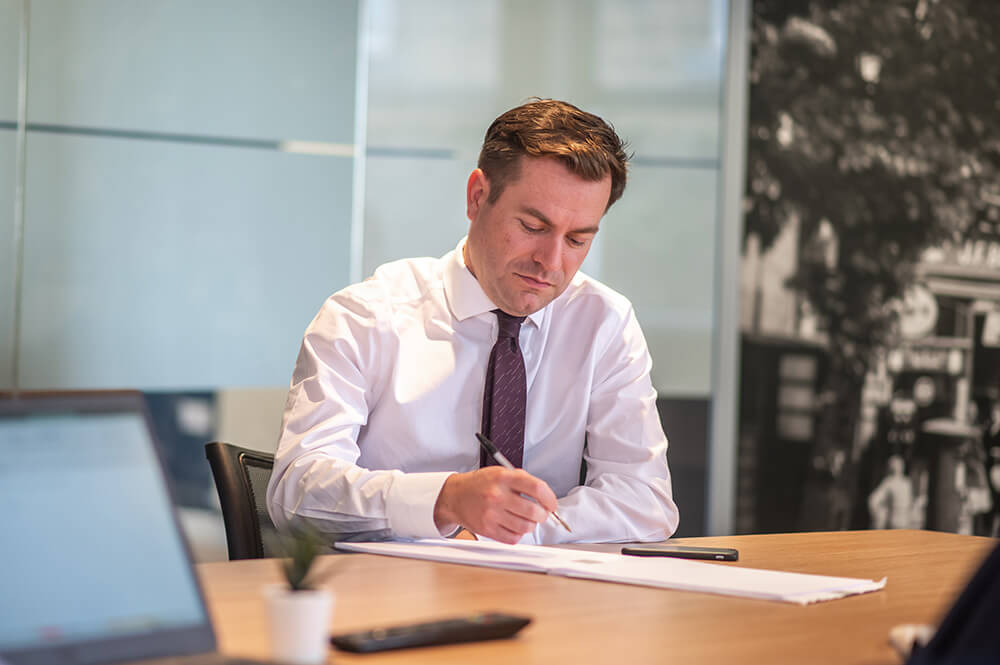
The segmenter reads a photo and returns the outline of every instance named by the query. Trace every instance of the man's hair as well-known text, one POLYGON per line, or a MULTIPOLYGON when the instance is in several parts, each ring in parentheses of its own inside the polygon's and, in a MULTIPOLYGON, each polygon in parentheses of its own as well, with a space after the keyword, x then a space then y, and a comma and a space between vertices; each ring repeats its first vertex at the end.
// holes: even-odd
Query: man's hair
POLYGON ((566 102, 548 99, 536 99, 504 113, 494 120, 486 132, 478 164, 490 183, 489 203, 494 205, 507 185, 519 178, 522 156, 556 158, 572 173, 588 181, 599 181, 610 174, 612 186, 606 210, 622 196, 626 184, 629 155, 625 151, 626 146, 611 126, 598 116, 584 111, 566 102))

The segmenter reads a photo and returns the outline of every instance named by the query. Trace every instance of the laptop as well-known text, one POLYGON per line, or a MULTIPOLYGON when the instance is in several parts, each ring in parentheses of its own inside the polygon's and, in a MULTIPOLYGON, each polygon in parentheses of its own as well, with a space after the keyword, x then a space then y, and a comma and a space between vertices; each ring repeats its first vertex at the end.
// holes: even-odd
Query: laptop
POLYGON ((131 391, 25 395, 0 400, 0 537, 4 543, 0 569, 0 663, 11 665, 88 665, 178 658, 177 663, 253 663, 217 655, 215 635, 179 524, 142 395, 131 391))

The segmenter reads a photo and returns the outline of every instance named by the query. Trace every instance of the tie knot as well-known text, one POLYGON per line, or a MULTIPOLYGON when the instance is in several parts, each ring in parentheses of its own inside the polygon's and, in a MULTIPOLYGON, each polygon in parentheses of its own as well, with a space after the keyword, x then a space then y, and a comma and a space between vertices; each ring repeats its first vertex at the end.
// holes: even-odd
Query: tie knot
POLYGON ((498 318, 499 327, 498 338, 512 338, 516 340, 519 335, 519 329, 526 317, 514 317, 498 309, 494 311, 498 318))

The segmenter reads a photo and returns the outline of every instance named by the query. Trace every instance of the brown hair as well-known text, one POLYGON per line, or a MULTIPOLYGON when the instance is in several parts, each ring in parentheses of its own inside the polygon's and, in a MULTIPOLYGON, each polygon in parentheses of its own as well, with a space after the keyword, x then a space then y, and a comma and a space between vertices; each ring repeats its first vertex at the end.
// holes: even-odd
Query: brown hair
POLYGON ((625 151, 626 145, 609 124, 599 117, 562 101, 547 99, 536 99, 504 113, 494 120, 486 132, 478 164, 490 183, 489 203, 494 205, 507 185, 519 178, 521 157, 552 157, 558 160, 574 174, 588 181, 598 181, 610 174, 612 187, 606 210, 622 196, 627 181, 627 164, 630 157, 625 151))

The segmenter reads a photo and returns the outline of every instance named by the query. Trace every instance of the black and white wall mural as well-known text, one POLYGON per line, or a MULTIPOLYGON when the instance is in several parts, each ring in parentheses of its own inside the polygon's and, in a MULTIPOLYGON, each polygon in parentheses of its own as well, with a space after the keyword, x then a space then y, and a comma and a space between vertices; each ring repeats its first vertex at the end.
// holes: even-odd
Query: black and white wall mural
POLYGON ((924 528, 996 536, 1000 527, 1000 58, 1000 3, 977 0, 756 0, 753 12, 741 315, 742 353, 737 530, 743 532, 872 528, 924 528))

